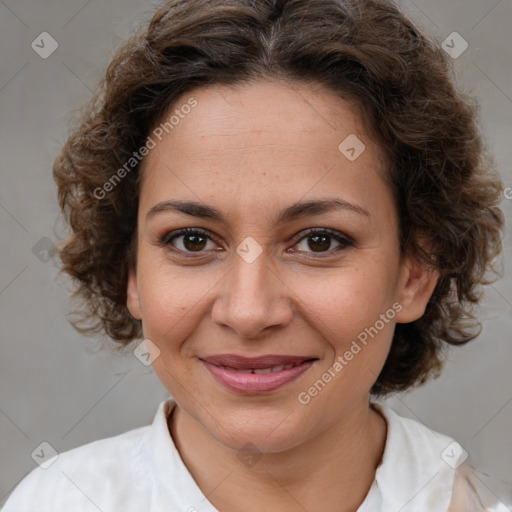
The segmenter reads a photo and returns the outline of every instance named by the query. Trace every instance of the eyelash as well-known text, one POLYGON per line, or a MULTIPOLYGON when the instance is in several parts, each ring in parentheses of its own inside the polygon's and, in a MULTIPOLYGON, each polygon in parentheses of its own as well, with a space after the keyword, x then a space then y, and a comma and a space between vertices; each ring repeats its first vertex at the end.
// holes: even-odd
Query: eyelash
MULTIPOLYGON (((326 228, 314 228, 298 234, 294 239, 294 246, 304 239, 314 236, 327 236, 333 238, 342 245, 327 251, 317 253, 311 252, 306 252, 306 254, 314 254, 313 258, 319 258, 331 256, 335 253, 339 252, 349 247, 355 247, 354 242, 346 236, 334 230, 326 228)), ((196 258, 202 256, 205 251, 183 251, 172 246, 171 242, 175 239, 181 236, 192 235, 199 235, 215 241, 211 233, 205 230, 198 228, 185 228, 175 232, 167 233, 159 239, 158 245, 169 248, 171 251, 179 253, 187 257, 196 258)))

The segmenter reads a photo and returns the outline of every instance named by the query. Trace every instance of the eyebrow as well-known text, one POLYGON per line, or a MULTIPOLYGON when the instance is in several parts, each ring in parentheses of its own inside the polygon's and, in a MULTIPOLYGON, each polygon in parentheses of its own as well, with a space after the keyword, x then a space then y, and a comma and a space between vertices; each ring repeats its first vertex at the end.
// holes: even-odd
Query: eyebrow
MULTIPOLYGON (((280 211, 275 223, 281 224, 308 216, 317 215, 333 211, 340 210, 350 211, 365 216, 370 217, 369 212, 362 207, 336 197, 335 199, 321 200, 298 202, 280 211)), ((194 217, 218 221, 227 225, 227 220, 223 213, 217 209, 208 205, 193 201, 168 200, 158 203, 149 210, 146 216, 146 222, 154 216, 160 213, 172 211, 177 211, 194 217)))

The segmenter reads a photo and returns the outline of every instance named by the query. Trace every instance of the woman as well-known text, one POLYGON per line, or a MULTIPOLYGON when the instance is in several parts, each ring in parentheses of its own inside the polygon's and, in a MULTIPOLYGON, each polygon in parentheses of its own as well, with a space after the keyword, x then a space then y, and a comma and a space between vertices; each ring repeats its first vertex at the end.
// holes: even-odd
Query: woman
POLYGON ((483 150, 472 107, 453 86, 446 57, 388 0, 171 0, 160 8, 144 32, 130 40, 113 58, 99 94, 84 112, 82 123, 70 137, 53 167, 61 205, 73 232, 60 251, 64 271, 75 279, 83 315, 77 328, 92 333, 103 330, 122 347, 145 337, 134 353, 151 364, 172 398, 161 403, 153 424, 59 454, 46 469, 37 468, 17 487, 4 508, 5 512, 24 510, 222 511, 448 511, 507 510, 506 505, 480 487, 459 443, 370 400, 417 385, 439 374, 446 345, 464 344, 478 335, 478 324, 467 324, 485 274, 500 251, 503 216, 498 206, 502 186, 483 150))

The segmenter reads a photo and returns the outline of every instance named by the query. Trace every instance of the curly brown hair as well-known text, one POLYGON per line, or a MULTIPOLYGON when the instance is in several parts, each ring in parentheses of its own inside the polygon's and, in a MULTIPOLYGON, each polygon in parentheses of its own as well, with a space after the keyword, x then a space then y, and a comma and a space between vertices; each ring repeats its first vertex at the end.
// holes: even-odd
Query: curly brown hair
POLYGON ((399 219, 401 254, 413 254, 439 272, 439 280, 422 318, 407 324, 397 324, 388 360, 370 392, 376 396, 409 388, 439 374, 447 345, 461 345, 476 337, 481 326, 471 313, 494 262, 501 249, 502 212, 498 207, 503 187, 477 127, 477 109, 470 97, 455 88, 451 63, 437 42, 426 37, 389 0, 170 0, 160 7, 148 24, 117 51, 93 99, 82 111, 80 121, 56 159, 53 168, 61 208, 73 232, 61 245, 62 270, 73 277, 77 286, 73 297, 81 299, 73 325, 81 332, 91 334, 104 332, 122 347, 142 335, 141 322, 131 316, 126 305, 126 283, 129 268, 136 264, 135 244, 140 162, 106 191, 105 185, 147 141, 147 137, 179 97, 193 88, 215 84, 239 84, 267 77, 323 85, 359 106, 366 127, 384 149, 389 163, 388 179, 394 193, 399 219))

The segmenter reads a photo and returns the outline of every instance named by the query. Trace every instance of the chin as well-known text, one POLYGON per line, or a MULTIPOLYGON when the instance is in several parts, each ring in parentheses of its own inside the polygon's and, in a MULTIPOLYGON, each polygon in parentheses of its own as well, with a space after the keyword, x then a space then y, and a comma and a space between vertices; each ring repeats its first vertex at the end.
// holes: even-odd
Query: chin
POLYGON ((282 452, 293 448, 305 440, 307 431, 305 427, 306 420, 300 421, 296 412, 291 412, 285 408, 277 408, 276 410, 265 413, 257 409, 249 409, 241 411, 226 412, 222 414, 222 424, 215 423, 209 418, 205 418, 207 423, 201 423, 217 441, 229 448, 236 451, 241 451, 254 449, 255 452, 270 453, 282 452))

